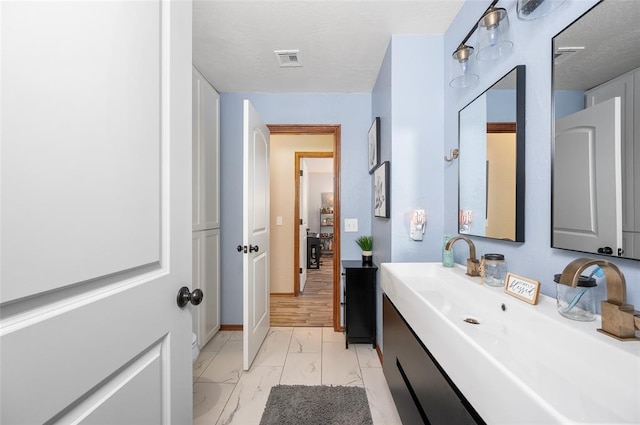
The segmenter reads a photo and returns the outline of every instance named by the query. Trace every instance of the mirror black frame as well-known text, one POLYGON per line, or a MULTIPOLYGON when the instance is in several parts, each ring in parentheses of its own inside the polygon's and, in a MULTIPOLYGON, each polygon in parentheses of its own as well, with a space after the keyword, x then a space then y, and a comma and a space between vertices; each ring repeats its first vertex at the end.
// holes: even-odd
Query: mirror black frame
MULTIPOLYGON (((556 34, 552 36, 549 44, 551 81, 550 87, 551 93, 550 118, 551 122, 550 131, 551 148, 550 177, 550 226, 549 230, 550 242, 550 248, 570 252, 575 252, 612 259, 624 259, 634 261, 640 261, 640 257, 626 256, 624 252, 613 252, 616 250, 598 252, 585 250, 583 246, 559 246, 554 240, 554 214, 556 206, 554 203, 554 180, 556 177, 554 172, 557 161, 556 156, 556 112, 557 98, 556 81, 557 66, 555 62, 556 59, 555 44, 559 36, 583 19, 604 3, 606 0, 599 0, 573 20, 560 29, 556 34)), ((610 81, 622 75, 612 75, 610 81)), ((598 83, 595 87, 604 83, 607 81, 598 83)))
MULTIPOLYGON (((515 70, 516 80, 516 149, 515 221, 515 240, 495 238, 471 233, 457 233, 461 234, 489 239, 506 241, 511 242, 525 242, 525 187, 526 183, 525 179, 526 171, 525 154, 526 110, 525 106, 526 90, 526 65, 517 65, 461 109, 458 113, 458 146, 460 149, 461 119, 460 114, 464 109, 490 90, 504 78, 515 70)), ((460 197, 460 165, 458 168, 458 212, 461 208, 460 197)), ((461 149, 460 156, 465 154, 461 149)), ((458 219, 458 229, 460 224, 458 219)))

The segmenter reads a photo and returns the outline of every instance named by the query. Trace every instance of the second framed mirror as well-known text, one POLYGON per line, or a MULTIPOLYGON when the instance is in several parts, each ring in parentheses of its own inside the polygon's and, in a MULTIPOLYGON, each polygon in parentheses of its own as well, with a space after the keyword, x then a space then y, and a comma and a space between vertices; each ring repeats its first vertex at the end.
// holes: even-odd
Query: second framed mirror
POLYGON ((525 65, 519 65, 466 106, 459 113, 459 146, 460 150, 459 169, 459 233, 496 239, 518 242, 524 242, 525 143, 525 65))
POLYGON ((553 122, 554 136, 552 148, 552 216, 551 247, 607 256, 640 260, 640 106, 640 38, 639 34, 640 6, 637 1, 602 0, 553 38, 553 122))

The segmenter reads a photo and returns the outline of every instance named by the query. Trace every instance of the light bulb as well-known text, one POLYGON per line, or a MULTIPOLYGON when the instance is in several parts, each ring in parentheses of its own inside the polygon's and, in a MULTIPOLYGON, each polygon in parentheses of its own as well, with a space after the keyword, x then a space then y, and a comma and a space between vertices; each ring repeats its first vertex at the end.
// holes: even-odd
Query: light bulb
POLYGON ((464 75, 468 74, 469 68, 469 63, 467 59, 466 59, 459 62, 461 73, 463 75, 464 75))
POLYGON ((490 46, 495 46, 499 39, 499 32, 497 26, 498 25, 493 25, 489 27, 487 27, 487 36, 489 43, 490 46))

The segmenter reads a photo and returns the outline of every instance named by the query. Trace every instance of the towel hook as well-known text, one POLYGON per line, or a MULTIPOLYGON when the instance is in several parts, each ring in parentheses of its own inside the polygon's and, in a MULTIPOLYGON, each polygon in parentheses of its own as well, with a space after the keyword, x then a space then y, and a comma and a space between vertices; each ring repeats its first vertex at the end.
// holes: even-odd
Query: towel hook
POLYGON ((450 157, 444 156, 444 160, 448 163, 450 163, 452 162, 459 157, 459 149, 455 148, 450 150, 450 157))

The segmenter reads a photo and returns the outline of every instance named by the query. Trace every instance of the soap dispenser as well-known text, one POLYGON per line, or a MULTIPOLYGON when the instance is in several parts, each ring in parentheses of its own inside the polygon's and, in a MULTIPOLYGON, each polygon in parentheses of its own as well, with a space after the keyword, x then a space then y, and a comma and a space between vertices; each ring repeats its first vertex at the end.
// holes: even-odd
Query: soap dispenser
POLYGON ((446 250, 446 246, 447 242, 451 239, 451 235, 445 235, 442 250, 442 265, 445 267, 453 267, 454 265, 454 250, 452 245, 450 248, 450 250, 446 250))

